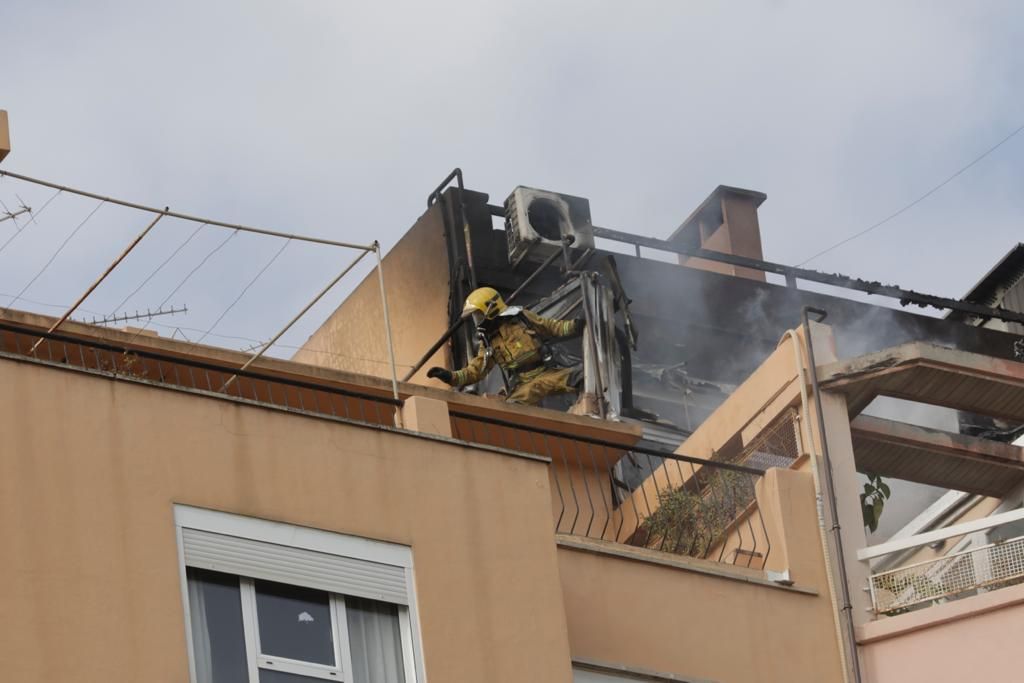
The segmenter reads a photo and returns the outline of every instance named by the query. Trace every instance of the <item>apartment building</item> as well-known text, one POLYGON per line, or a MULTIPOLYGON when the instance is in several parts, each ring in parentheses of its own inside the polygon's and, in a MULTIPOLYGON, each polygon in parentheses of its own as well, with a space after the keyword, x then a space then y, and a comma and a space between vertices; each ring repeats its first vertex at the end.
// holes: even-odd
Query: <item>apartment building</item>
POLYGON ((810 681, 1013 680, 1007 658, 985 655, 1008 645, 1024 594, 1013 583, 1024 571, 998 553, 1019 547, 1012 535, 964 550, 956 545, 973 533, 1010 529, 1021 516, 1009 507, 1024 475, 1020 447, 976 434, 946 432, 864 413, 880 396, 1024 424, 1024 365, 1014 358, 1015 335, 799 289, 796 273, 774 270, 762 260, 757 209, 765 195, 722 185, 668 239, 660 240, 597 227, 583 198, 520 187, 499 207, 483 193, 443 185, 429 197, 427 210, 383 261, 395 364, 409 376, 394 389, 387 362, 389 348, 376 273, 363 282, 290 361, 241 352, 7 310, 0 313, 0 537, 9 553, 0 570, 5 618, 0 645, 10 680, 257 682, 536 681, 810 681), (457 367, 474 351, 473 332, 454 325, 466 291, 484 282, 552 316, 585 308, 589 331, 564 352, 585 365, 584 401, 528 407, 497 400, 493 381, 458 393, 427 380, 421 362, 457 367), (879 540, 865 532, 860 494, 865 473, 980 497, 971 510, 879 540), (967 637, 980 648, 976 659, 948 646, 967 637), (634 253, 601 249, 597 239, 630 243, 634 253), (645 248, 676 254, 678 263, 643 257, 645 248), (549 203, 539 214, 528 207, 539 198, 549 203))

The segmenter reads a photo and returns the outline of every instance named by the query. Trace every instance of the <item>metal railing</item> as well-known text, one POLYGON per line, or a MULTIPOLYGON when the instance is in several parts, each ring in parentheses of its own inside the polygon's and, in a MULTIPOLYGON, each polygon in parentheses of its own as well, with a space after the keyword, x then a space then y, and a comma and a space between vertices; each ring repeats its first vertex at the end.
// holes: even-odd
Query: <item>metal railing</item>
POLYGON ((869 583, 873 607, 877 614, 893 615, 913 606, 975 595, 980 591, 999 588, 1024 581, 1024 535, 1003 542, 993 543, 872 575, 869 583))
POLYGON ((567 534, 762 569, 771 549, 771 541, 755 497, 755 485, 765 470, 733 463, 699 459, 648 448, 473 414, 450 409, 453 436, 458 439, 551 458, 550 472, 556 533, 567 534), (622 496, 614 478, 614 466, 622 457, 643 460, 652 474, 628 496, 622 496))
POLYGON ((397 407, 402 404, 382 388, 380 396, 327 383, 314 382, 228 364, 211 362, 189 357, 46 331, 8 321, 0 321, 0 356, 16 360, 28 360, 109 377, 236 400, 268 407, 379 426, 394 427, 397 407))

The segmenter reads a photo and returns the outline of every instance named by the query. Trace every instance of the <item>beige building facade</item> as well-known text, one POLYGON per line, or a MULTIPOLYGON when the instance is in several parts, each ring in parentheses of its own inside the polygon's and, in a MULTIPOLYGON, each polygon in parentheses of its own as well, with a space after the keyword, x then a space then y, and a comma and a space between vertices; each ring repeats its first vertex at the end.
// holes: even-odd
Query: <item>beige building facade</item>
MULTIPOLYGON (((2 647, 15 680, 188 680, 204 662, 189 615, 197 609, 186 580, 190 568, 242 571, 239 558, 217 556, 218 549, 249 541, 253 555, 274 562, 260 543, 295 541, 293 552, 345 553, 345 543, 376 543, 406 555, 410 579, 403 604, 411 662, 403 680, 478 681, 662 680, 841 681, 836 641, 827 637, 789 646, 795 625, 828 634, 832 619, 820 549, 814 543, 814 488, 807 474, 772 470, 758 483, 757 502, 766 509, 766 532, 776 539, 768 566, 790 571, 787 582, 771 580, 768 570, 665 553, 576 533, 557 533, 552 514, 562 484, 553 468, 566 465, 539 453, 450 437, 454 413, 514 419, 522 436, 532 429, 634 442, 635 430, 538 409, 516 408, 404 384, 401 408, 388 404, 381 381, 363 380, 364 398, 339 393, 379 418, 371 421, 327 415, 325 395, 361 388, 354 375, 268 360, 258 372, 268 388, 247 399, 249 376, 239 380, 241 396, 216 395, 214 368, 230 368, 238 354, 211 349, 207 355, 178 342, 148 337, 126 357, 128 335, 74 324, 33 358, 23 352, 49 320, 23 315, 2 330, 3 510, 0 534, 12 559, 2 567, 6 618, 2 647), (186 521, 203 512, 217 522, 209 528, 186 521), (188 534, 214 534, 220 541, 204 546, 188 534), (394 427, 395 410, 404 413, 403 428, 394 427), (67 656, 47 655, 57 641, 67 656), (320 534, 325 545, 300 540, 320 534)), ((258 615, 261 581, 282 584, 293 571, 298 587, 317 585, 309 570, 254 567, 258 615)), ((260 652, 257 676, 287 659, 260 652)))
MULTIPOLYGON (((1017 680, 1011 659, 994 656, 1020 619, 1024 539, 1013 531, 1024 518, 1024 450, 980 434, 946 432, 865 413, 882 396, 1008 424, 1024 424, 1024 368, 1005 333, 914 318, 768 283, 761 264, 758 192, 722 186, 661 247, 721 251, 743 259, 720 263, 707 251, 662 262, 603 254, 575 295, 563 281, 596 250, 563 251, 564 268, 545 270, 560 254, 551 243, 509 266, 505 234, 492 225, 503 210, 480 193, 434 192, 430 207, 382 262, 392 325, 386 328, 380 279, 371 274, 288 361, 77 323, 6 309, 0 316, 0 539, 10 559, 0 565, 0 648, 10 680, 139 680, 238 683, 612 682, 639 681, 850 683, 919 680, 1017 680), (455 366, 474 349, 473 330, 460 329, 424 357, 461 311, 461 292, 487 279, 511 298, 525 290, 541 306, 551 283, 579 298, 592 331, 578 346, 597 413, 511 405, 487 391, 454 392, 425 377, 429 365, 455 366), (958 491, 969 498, 880 542, 866 533, 861 495, 867 474, 958 491), (982 639, 983 666, 956 650, 955 644, 982 639), (863 321, 886 321, 865 348, 863 321), (812 322, 813 304, 828 305, 838 315, 812 322), (636 328, 654 340, 637 346, 636 328)), ((571 218, 594 231, 586 200, 571 197, 571 218)))

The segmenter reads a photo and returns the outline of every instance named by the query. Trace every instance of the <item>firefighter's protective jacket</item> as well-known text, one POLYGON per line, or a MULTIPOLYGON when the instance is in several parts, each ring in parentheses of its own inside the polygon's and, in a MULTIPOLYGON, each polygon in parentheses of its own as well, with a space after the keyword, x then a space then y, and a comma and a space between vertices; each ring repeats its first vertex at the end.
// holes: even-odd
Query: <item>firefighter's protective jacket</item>
POLYGON ((496 362, 511 377, 515 377, 519 384, 527 382, 545 371, 544 341, 548 339, 568 338, 580 333, 580 324, 574 320, 556 320, 544 318, 520 307, 509 307, 498 316, 497 324, 487 337, 492 352, 488 353, 487 345, 481 344, 476 356, 463 368, 453 373, 452 385, 459 386, 473 384, 484 378, 496 362))

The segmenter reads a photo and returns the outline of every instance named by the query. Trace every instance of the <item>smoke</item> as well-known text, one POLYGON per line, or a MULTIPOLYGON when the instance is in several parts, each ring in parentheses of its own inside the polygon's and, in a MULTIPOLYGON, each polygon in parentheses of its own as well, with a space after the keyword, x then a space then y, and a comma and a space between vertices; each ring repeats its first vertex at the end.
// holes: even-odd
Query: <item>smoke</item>
MULTIPOLYGON (((863 314, 834 327, 837 353, 842 360, 880 351, 887 348, 914 341, 934 341, 914 318, 893 309, 878 306, 862 308, 863 314)), ((948 491, 948 489, 902 480, 885 478, 891 492, 876 532, 868 532, 869 543, 880 543, 890 538, 948 491)), ((958 411, 948 408, 879 395, 862 412, 867 415, 928 428, 952 432, 959 432, 958 411)), ((868 481, 867 474, 861 474, 860 485, 868 481)), ((846 494, 856 495, 859 491, 846 494)))
POLYGON ((847 359, 870 353, 874 353, 893 346, 915 341, 933 341, 926 338, 926 333, 914 319, 903 312, 881 306, 859 306, 855 316, 837 320, 834 326, 837 354, 840 359, 847 359))

